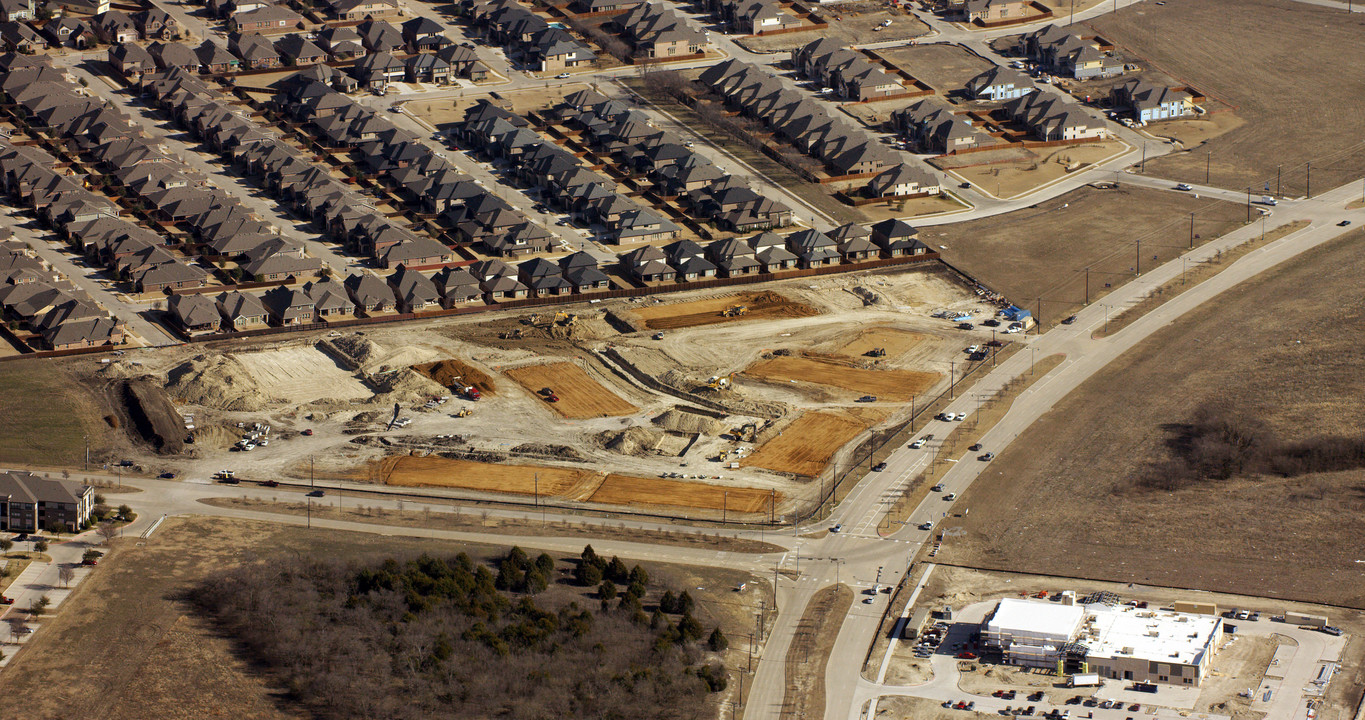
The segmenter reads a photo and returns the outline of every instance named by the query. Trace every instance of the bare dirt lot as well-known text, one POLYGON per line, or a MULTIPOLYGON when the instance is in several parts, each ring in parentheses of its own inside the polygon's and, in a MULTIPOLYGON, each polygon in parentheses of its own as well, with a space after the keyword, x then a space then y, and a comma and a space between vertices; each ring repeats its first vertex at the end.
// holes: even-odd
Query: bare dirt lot
POLYGON ((574 496, 595 486, 601 475, 589 470, 523 465, 493 464, 433 457, 400 456, 387 459, 382 466, 383 476, 387 485, 410 487, 450 487, 528 495, 538 492, 543 495, 574 496))
POLYGON ((483 395, 492 395, 496 393, 496 385, 492 378, 482 371, 458 359, 451 358, 430 363, 425 363, 413 366, 414 370, 442 385, 449 387, 453 387, 457 384, 476 387, 483 395))
POLYGON ((633 314, 642 320, 648 329, 659 330, 732 322, 766 319, 803 317, 817 315, 819 311, 811 307, 793 301, 777 293, 769 292, 745 292, 679 303, 668 303, 632 309, 633 314), (747 308, 747 313, 727 316, 723 314, 727 309, 742 305, 747 308))
POLYGON ((780 498, 772 492, 753 488, 742 488, 655 478, 641 478, 614 474, 606 477, 596 491, 589 498, 590 502, 631 505, 663 505, 725 510, 734 513, 768 513, 780 498))
POLYGON ((1089 295, 1092 302, 1105 292, 1105 283, 1118 284, 1133 276, 1137 256, 1134 240, 1143 239, 1142 270, 1149 268, 1173 257, 1189 247, 1190 213, 1195 212, 1195 243, 1206 242, 1240 225, 1245 219, 1245 207, 1185 194, 1124 186, 1118 189, 1101 190, 1087 187, 1027 209, 997 217, 926 229, 919 238, 930 246, 940 247, 946 259, 1005 295, 1037 312, 1037 298, 1043 298, 1041 318, 1046 323, 1068 316, 1086 299, 1086 267, 1090 268, 1089 295))
POLYGON ((1365 64, 1365 44, 1359 42, 1365 19, 1338 9, 1280 0, 1170 0, 1162 6, 1145 4, 1130 11, 1100 16, 1087 23, 1126 52, 1144 58, 1146 63, 1231 105, 1247 123, 1203 145, 1149 163, 1148 173, 1191 182, 1203 182, 1207 151, 1211 153, 1211 181, 1215 186, 1241 188, 1275 181, 1277 165, 1285 167, 1285 193, 1297 195, 1304 191, 1303 163, 1313 161, 1314 188, 1334 187, 1365 172, 1365 155, 1360 144, 1356 114, 1359 92, 1356 69, 1365 64))
POLYGON ((905 401, 923 392, 937 382, 939 375, 934 373, 899 370, 885 370, 867 369, 831 359, 785 356, 781 356, 759 362, 744 371, 746 376, 773 382, 811 383, 841 388, 859 394, 872 395, 890 400, 905 401))
POLYGON ((1231 290, 1164 329, 1083 384, 1013 443, 962 499, 976 511, 960 522, 967 534, 945 544, 939 558, 972 565, 1234 592, 1365 607, 1365 570, 1358 561, 1365 534, 1359 515, 1365 507, 1361 492, 1365 469, 1315 473, 1294 477, 1258 476, 1206 481, 1169 492, 1141 489, 1132 483, 1149 462, 1167 458, 1172 424, 1189 421, 1196 407, 1214 399, 1230 403, 1241 416, 1259 419, 1286 442, 1337 434, 1354 435, 1365 421, 1358 370, 1363 351, 1351 332, 1359 310, 1352 293, 1365 264, 1355 248, 1364 235, 1358 231, 1231 290), (1181 561, 1190 547, 1199 547, 1198 558, 1181 561))
POLYGON ((916 78, 927 84, 941 95, 956 94, 963 89, 967 81, 993 66, 990 62, 956 44, 942 43, 933 43, 879 50, 879 54, 916 78))
POLYGON ((879 351, 887 358, 899 358, 929 339, 925 334, 902 329, 885 327, 873 327, 860 332, 858 336, 839 348, 835 353, 846 357, 855 358, 868 357, 873 351, 879 351))
POLYGON ((866 428, 865 424, 846 416, 823 412, 812 412, 801 415, 779 435, 761 446, 754 454, 742 461, 741 465, 761 467, 780 472, 788 472, 798 475, 817 476, 840 447, 866 428))
POLYGON ((602 386, 577 365, 567 362, 558 362, 505 369, 504 373, 520 384, 533 394, 541 396, 544 389, 549 388, 558 398, 558 402, 545 402, 556 412, 566 418, 576 419, 628 415, 634 413, 638 409, 602 386))

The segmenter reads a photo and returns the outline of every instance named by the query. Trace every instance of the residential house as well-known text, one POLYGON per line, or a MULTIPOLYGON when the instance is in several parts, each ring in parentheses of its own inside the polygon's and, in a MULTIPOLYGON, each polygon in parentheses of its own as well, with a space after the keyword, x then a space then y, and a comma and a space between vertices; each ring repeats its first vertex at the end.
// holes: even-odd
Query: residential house
POLYGON ((404 46, 402 34, 398 29, 389 23, 381 20, 369 20, 357 26, 357 30, 365 47, 372 53, 387 53, 400 52, 404 46))
POLYGON ((800 267, 809 268, 838 264, 841 258, 834 240, 822 233, 813 229, 807 229, 795 233, 787 238, 787 243, 790 250, 797 256, 800 267))
POLYGON ((575 292, 581 293, 609 289, 611 284, 607 275, 600 270, 596 259, 584 251, 580 251, 559 259, 559 265, 564 277, 573 287, 575 292))
POLYGON ((997 141, 993 137, 979 131, 967 121, 945 106, 929 100, 923 100, 915 104, 892 113, 892 123, 923 152, 939 152, 950 154, 961 150, 984 146, 997 141))
POLYGON ((18 22, 2 22, 0 26, 0 41, 6 50, 24 54, 31 54, 47 49, 49 42, 49 38, 26 23, 18 22))
POLYGON ((397 299, 399 311, 405 313, 412 313, 430 309, 440 304, 440 294, 432 280, 418 272, 399 265, 397 270, 386 279, 397 299))
POLYGON ((1145 123, 1184 117, 1194 113, 1193 97, 1189 92, 1162 86, 1134 78, 1115 86, 1111 92, 1111 104, 1126 111, 1136 122, 1145 123))
POLYGON ((171 295, 167 303, 168 313, 173 322, 187 334, 198 335, 214 333, 219 331, 223 318, 214 300, 201 294, 171 295))
POLYGON ((315 303, 302 289, 279 286, 266 292, 261 299, 270 323, 277 326, 290 326, 308 324, 314 322, 314 311, 315 303))
POLYGON ((566 295, 572 293, 573 285, 563 277, 562 270, 555 262, 542 258, 536 258, 520 263, 517 268, 518 278, 529 289, 529 295, 534 297, 566 295))
POLYGON ((372 89, 382 89, 386 84, 403 81, 406 71, 405 64, 388 52, 380 51, 367 55, 356 60, 351 70, 352 74, 361 86, 372 89))
POLYGON ((1018 22, 1027 19, 1032 4, 1028 0, 965 0, 962 10, 964 19, 968 22, 972 22, 983 25, 989 25, 1010 22, 1018 22))
POLYGON ((754 253, 754 257, 759 263, 761 273, 772 273, 796 268, 799 261, 798 257, 786 247, 786 239, 775 233, 770 231, 751 237, 748 242, 754 253))
POLYGON ((141 47, 130 42, 111 46, 107 53, 108 62, 117 70, 125 76, 136 76, 156 69, 155 61, 149 53, 141 47))
POLYGON ((231 330, 238 331, 266 325, 267 320, 267 312, 262 302, 257 296, 237 291, 230 291, 219 294, 215 299, 219 312, 231 330))
POLYGON ((209 74, 235 72, 239 69, 241 60, 230 52, 210 40, 206 40, 196 48, 195 53, 199 61, 201 71, 209 74))
POLYGON ((629 277, 641 283, 673 282, 676 276, 676 270, 669 264, 663 251, 656 246, 650 245, 645 245, 620 256, 620 261, 623 272, 629 277))
POLYGON ((634 56, 661 59, 689 56, 704 53, 709 43, 707 33, 695 27, 673 9, 660 3, 650 2, 636 5, 628 12, 614 21, 621 27, 623 34, 632 45, 634 56))
POLYGON ((450 64, 434 54, 418 54, 407 58, 404 62, 407 81, 437 84, 446 84, 450 83, 451 69, 450 64))
POLYGON ((0 21, 7 22, 23 22, 36 18, 33 0, 0 0, 0 21))
POLYGON ((139 34, 143 40, 159 39, 164 40, 174 40, 180 38, 180 29, 177 20, 167 12, 153 5, 147 9, 133 14, 132 18, 139 34))
POLYGON ((867 186, 868 194, 872 197, 880 198, 935 195, 941 193, 941 183, 929 172, 907 164, 901 164, 892 167, 871 179, 867 186))
POLYGON ((229 35, 229 48, 240 58, 243 69, 263 69, 279 67, 281 63, 281 58, 279 53, 268 39, 256 32, 229 35))
POLYGON ((351 316, 354 312, 356 305, 348 295, 348 290, 340 283, 327 279, 307 283, 302 288, 304 292, 314 303, 314 317, 319 318, 351 316))
POLYGON ((896 257, 910 255, 920 255, 925 253, 929 250, 924 244, 916 239, 918 230, 904 221, 897 219, 888 219, 871 225, 871 238, 873 243, 880 247, 883 253, 890 257, 896 257))
POLYGON ((148 52, 152 56, 158 67, 164 70, 178 69, 193 73, 198 73, 200 62, 197 54, 187 46, 177 42, 154 42, 148 48, 148 52))
POLYGON ((396 301, 392 288, 382 279, 368 272, 351 274, 343 283, 348 294, 354 303, 356 308, 368 316, 396 310, 396 301))
POLYGON ((327 0, 328 14, 334 19, 342 21, 357 21, 395 17, 401 15, 397 0, 327 0))
POLYGON ((966 82, 966 90, 970 97, 977 100, 1002 101, 1017 98, 1037 90, 1032 78, 1016 70, 1001 66, 993 66, 966 82))
POLYGON ((125 43, 137 41, 139 37, 136 25, 130 16, 120 11, 113 10, 93 17, 93 26, 97 36, 101 42, 110 43, 125 43))
POLYGON ((1104 121, 1087 113, 1079 104, 1055 96, 1033 93, 1007 102, 1004 108, 1013 120, 1027 127, 1037 139, 1048 141, 1094 139, 1107 137, 1109 133, 1104 121))
POLYGON ((435 52, 446 46, 451 44, 451 40, 444 35, 445 29, 442 25, 427 17, 419 16, 405 22, 401 26, 401 32, 408 53, 435 52))
POLYGON ((360 34, 352 27, 324 27, 317 35, 317 44, 326 49, 330 59, 334 61, 341 61, 355 58, 366 54, 367 50, 362 44, 360 34))
POLYGON ((437 51, 437 57, 449 64, 451 77, 460 77, 469 79, 473 82, 479 82, 486 79, 488 72, 488 68, 478 57, 474 46, 467 43, 463 43, 456 45, 449 45, 437 51))
POLYGON ((287 33, 304 28, 304 20, 299 14, 285 7, 274 5, 269 5, 248 12, 235 14, 228 20, 227 26, 230 31, 236 33, 259 33, 267 35, 287 33))
POLYGON ((448 308, 462 304, 483 301, 483 290, 479 282, 468 269, 447 267, 433 275, 432 282, 436 286, 442 300, 442 306, 448 308))
POLYGON ((97 41, 93 28, 84 21, 74 17, 64 16, 49 21, 42 29, 52 47, 59 47, 85 50, 97 41))

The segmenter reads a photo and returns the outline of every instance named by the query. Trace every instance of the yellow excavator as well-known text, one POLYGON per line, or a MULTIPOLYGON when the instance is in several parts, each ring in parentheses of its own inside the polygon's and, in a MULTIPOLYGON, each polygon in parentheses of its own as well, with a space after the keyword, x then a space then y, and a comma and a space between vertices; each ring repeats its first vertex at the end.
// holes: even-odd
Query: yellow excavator
POLYGON ((724 376, 712 376, 707 383, 707 387, 714 390, 725 390, 731 388, 734 373, 724 376))
POLYGON ((749 311, 748 307, 745 305, 734 305, 722 311, 722 316, 727 317, 735 317, 747 315, 749 311))

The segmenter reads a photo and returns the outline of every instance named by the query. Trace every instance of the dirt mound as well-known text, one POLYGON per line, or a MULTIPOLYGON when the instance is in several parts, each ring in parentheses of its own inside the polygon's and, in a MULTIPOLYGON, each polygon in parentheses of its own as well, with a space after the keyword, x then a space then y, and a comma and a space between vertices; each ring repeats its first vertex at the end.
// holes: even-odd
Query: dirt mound
POLYGON ((183 426, 183 420, 170 398, 161 386, 160 379, 149 375, 125 381, 123 395, 134 426, 143 438, 150 442, 160 454, 178 454, 183 450, 186 431, 183 426))
POLYGON ((492 378, 482 371, 460 360, 454 358, 412 366, 413 370, 446 387, 453 387, 457 378, 466 384, 472 385, 480 390, 484 395, 495 395, 496 386, 492 378))
POLYGON ((724 430, 724 423, 718 419, 673 408, 654 418, 652 422, 665 430, 686 433, 699 433, 707 435, 716 435, 724 430))
POLYGON ((352 334, 332 339, 332 344, 348 355, 359 365, 365 365, 384 356, 387 351, 381 346, 364 336, 357 334, 352 334))
POLYGON ((433 381, 428 377, 409 368, 405 368, 394 372, 388 373, 375 381, 379 383, 379 391, 388 397, 375 398, 383 403, 402 402, 406 399, 415 399, 419 397, 438 397, 447 393, 447 388, 433 381))
POLYGON ((609 450, 626 455, 645 455, 655 453, 664 436, 662 432, 641 426, 634 426, 619 432, 609 431, 603 434, 604 441, 603 445, 609 450))
POLYGON ((170 369, 166 390, 175 397, 187 403, 228 411, 261 411, 272 399, 264 397, 259 386, 243 366, 231 357, 217 354, 203 354, 170 369))
POLYGON ((585 460, 581 453, 569 446, 553 444, 533 443, 525 443, 512 448, 511 453, 521 455, 527 455, 561 460, 576 461, 581 461, 585 460))

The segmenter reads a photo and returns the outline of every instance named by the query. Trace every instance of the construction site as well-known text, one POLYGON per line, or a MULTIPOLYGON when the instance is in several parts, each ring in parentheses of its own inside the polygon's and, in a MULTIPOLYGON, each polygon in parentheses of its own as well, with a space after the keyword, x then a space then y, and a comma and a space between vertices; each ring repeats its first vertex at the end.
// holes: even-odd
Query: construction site
POLYGON ((695 517, 780 521, 784 515, 807 512, 827 469, 853 441, 908 418, 913 401, 946 386, 953 366, 959 375, 969 363, 963 348, 989 340, 990 329, 965 331, 943 316, 990 315, 995 308, 946 267, 872 271, 775 283, 747 291, 699 291, 662 298, 634 298, 582 304, 571 312, 506 314, 495 317, 445 319, 394 326, 141 350, 107 360, 78 360, 94 386, 136 387, 137 393, 104 393, 129 420, 116 451, 151 472, 174 472, 190 481, 209 481, 227 467, 242 481, 331 479, 417 488, 478 499, 545 497, 609 509, 630 506, 695 517), (185 427, 184 446, 164 438, 185 427), (164 377, 164 391, 138 379, 164 377))

